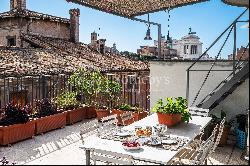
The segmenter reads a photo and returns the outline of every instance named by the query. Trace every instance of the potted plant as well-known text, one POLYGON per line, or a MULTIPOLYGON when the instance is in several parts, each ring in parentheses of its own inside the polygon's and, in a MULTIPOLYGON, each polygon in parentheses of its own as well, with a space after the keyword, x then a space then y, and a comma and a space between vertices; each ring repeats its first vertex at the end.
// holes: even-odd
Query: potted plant
POLYGON ((23 108, 18 107, 11 104, 8 104, 5 108, 1 116, 0 117, 0 145, 6 145, 10 144, 33 137, 35 134, 35 125, 33 121, 30 121, 29 116, 30 111, 31 107, 27 105, 23 108))
POLYGON ((152 111, 156 113, 157 113, 159 122, 161 124, 168 125, 166 126, 170 127, 174 126, 182 121, 187 122, 191 119, 191 115, 189 112, 187 105, 187 100, 181 97, 176 98, 172 98, 166 98, 166 102, 165 103, 161 98, 153 108, 152 111))
POLYGON ((36 103, 34 115, 35 118, 34 119, 36 124, 36 128, 35 132, 36 134, 40 134, 53 130, 65 127, 66 123, 66 118, 67 112, 63 112, 63 110, 57 110, 57 107, 52 102, 50 99, 44 99, 36 101, 36 103))
POLYGON ((80 107, 80 103, 78 102, 76 96, 77 98, 77 93, 75 92, 64 92, 56 98, 55 102, 59 108, 65 110, 67 113, 66 121, 67 125, 70 125, 75 123, 78 122, 82 121, 85 116, 86 113, 87 112, 80 107))
POLYGON ((83 69, 80 69, 72 75, 71 76, 69 80, 69 83, 73 86, 75 90, 81 97, 81 102, 83 102, 85 103, 86 115, 86 119, 96 118, 96 112, 95 108, 96 104, 96 97, 100 90, 100 82, 98 81, 100 77, 100 72, 91 71, 83 69))

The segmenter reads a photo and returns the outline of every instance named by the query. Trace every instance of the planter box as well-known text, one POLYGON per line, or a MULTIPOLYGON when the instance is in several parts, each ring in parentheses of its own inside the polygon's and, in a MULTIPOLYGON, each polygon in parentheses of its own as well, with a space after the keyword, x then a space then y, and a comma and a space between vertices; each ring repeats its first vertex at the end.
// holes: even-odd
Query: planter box
POLYGON ((78 122, 82 121, 85 117, 86 111, 84 108, 79 108, 72 110, 68 110, 67 112, 66 123, 67 125, 71 125, 78 122))
POLYGON ((133 113, 135 121, 138 121, 147 117, 148 115, 148 113, 144 111, 145 112, 135 112, 133 113))
POLYGON ((118 125, 122 125, 122 120, 120 116, 121 114, 126 113, 124 111, 120 110, 112 110, 112 115, 115 115, 116 113, 118 121, 118 125))
POLYGON ((4 145, 3 146, 18 142, 26 139, 31 138, 35 135, 35 122, 33 121, 31 121, 25 124, 17 124, 9 126, 4 127, 0 127, 0 145, 4 145))
POLYGON ((40 134, 53 130, 65 127, 66 125, 66 120, 67 112, 62 112, 64 113, 61 113, 45 117, 41 118, 35 120, 36 126, 35 134, 36 132, 36 134, 40 134))
POLYGON ((103 118, 111 115, 110 111, 105 109, 96 109, 97 118, 99 121, 103 118))
POLYGON ((86 119, 92 119, 97 117, 96 111, 95 107, 85 107, 86 109, 86 119))
POLYGON ((158 117, 159 124, 163 124, 168 126, 166 127, 172 127, 180 123, 181 121, 181 116, 182 118, 181 114, 167 114, 157 113, 158 117))

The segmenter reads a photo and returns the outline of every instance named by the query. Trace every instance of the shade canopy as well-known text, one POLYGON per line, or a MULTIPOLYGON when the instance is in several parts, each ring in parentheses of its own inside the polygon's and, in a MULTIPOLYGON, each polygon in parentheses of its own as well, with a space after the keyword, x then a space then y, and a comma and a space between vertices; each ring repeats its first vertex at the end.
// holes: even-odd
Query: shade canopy
POLYGON ((102 11, 113 14, 125 17, 133 17, 145 14, 163 10, 170 8, 174 8, 178 7, 192 4, 207 1, 209 0, 68 0, 66 1, 76 3, 78 4, 96 9, 102 11))
POLYGON ((227 4, 228 4, 241 7, 248 7, 249 9, 249 0, 222 0, 227 4))

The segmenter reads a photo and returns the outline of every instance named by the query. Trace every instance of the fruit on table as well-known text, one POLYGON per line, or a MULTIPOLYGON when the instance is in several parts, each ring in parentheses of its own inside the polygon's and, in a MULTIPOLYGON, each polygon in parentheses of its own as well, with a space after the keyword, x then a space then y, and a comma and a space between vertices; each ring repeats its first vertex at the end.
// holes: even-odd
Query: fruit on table
POLYGON ((121 145, 125 146, 130 147, 139 147, 141 145, 137 142, 125 142, 121 145))
POLYGON ((136 131, 136 135, 139 136, 151 136, 152 135, 152 131, 148 129, 140 129, 136 131))

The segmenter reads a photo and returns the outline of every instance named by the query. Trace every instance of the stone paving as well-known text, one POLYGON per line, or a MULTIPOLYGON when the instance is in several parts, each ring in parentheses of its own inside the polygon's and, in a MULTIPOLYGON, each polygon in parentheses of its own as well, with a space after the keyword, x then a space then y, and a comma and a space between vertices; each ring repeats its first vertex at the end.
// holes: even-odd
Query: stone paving
MULTIPOLYGON (((81 122, 71 126, 67 126, 63 129, 56 130, 33 138, 13 145, 10 147, 0 147, 0 158, 5 155, 9 161, 24 165, 85 165, 85 155, 84 151, 79 148, 81 144, 79 132, 81 126, 87 121, 81 122)), ((209 165, 248 165, 248 162, 244 161, 241 159, 243 151, 231 145, 229 145, 222 147, 218 147, 215 153, 210 156, 208 162, 209 165)))

